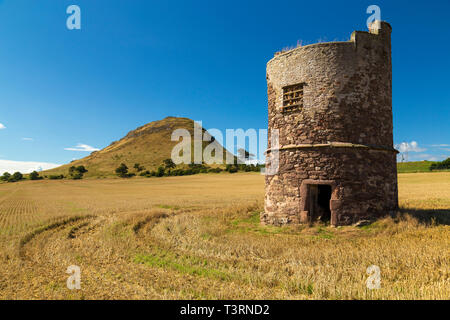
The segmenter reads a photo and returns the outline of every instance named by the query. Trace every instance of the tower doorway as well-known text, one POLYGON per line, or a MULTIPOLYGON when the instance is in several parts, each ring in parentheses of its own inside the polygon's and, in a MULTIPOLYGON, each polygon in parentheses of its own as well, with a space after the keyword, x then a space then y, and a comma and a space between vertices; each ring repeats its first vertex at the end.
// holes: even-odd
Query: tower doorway
POLYGON ((324 223, 331 223, 331 211, 330 204, 332 193, 332 187, 329 185, 321 185, 317 184, 315 185, 308 185, 308 189, 309 197, 308 195, 309 211, 309 215, 312 221, 320 221, 324 223))

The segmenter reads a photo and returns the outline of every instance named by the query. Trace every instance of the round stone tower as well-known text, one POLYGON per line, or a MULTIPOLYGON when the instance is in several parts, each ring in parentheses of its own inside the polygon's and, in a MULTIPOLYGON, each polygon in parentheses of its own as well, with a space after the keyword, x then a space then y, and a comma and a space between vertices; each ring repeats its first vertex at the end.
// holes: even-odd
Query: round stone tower
POLYGON ((261 216, 262 223, 280 225, 294 223, 308 223, 320 220, 336 225, 348 225, 359 221, 383 216, 397 209, 398 199, 396 157, 397 152, 393 146, 391 38, 391 26, 385 22, 376 21, 371 26, 369 32, 355 31, 348 42, 317 43, 277 54, 267 65, 269 124, 269 137, 278 132, 280 142, 275 145, 269 140, 268 158, 278 157, 278 169, 275 174, 266 176, 265 212, 261 216))

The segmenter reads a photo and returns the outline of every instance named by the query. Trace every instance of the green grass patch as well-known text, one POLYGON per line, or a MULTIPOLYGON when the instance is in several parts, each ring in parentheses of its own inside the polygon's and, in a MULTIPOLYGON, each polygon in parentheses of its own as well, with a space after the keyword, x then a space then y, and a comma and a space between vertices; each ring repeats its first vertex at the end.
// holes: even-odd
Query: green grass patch
POLYGON ((210 240, 213 236, 209 233, 206 232, 206 233, 201 234, 201 238, 205 240, 210 240))
POLYGON ((226 281, 231 279, 231 275, 227 273, 214 268, 210 267, 207 260, 195 257, 180 255, 176 255, 173 253, 160 249, 150 254, 138 254, 134 257, 133 262, 159 268, 175 270, 175 271, 186 274, 203 277, 218 279, 226 281))
POLYGON ((260 216, 259 212, 252 212, 248 218, 238 219, 232 221, 232 224, 236 226, 236 225, 243 224, 247 224, 256 225, 260 223, 260 216))
POLYGON ((320 239, 333 239, 335 237, 334 233, 333 233, 329 230, 323 227, 324 226, 321 226, 317 227, 317 235, 316 237, 320 239))
POLYGON ((380 221, 377 221, 368 225, 363 225, 365 226, 360 227, 360 229, 365 231, 368 232, 374 232, 379 231, 385 229, 386 226, 381 223, 380 221))
POLYGON ((420 161, 418 162, 411 162, 397 163, 397 169, 398 173, 411 173, 426 172, 430 172, 430 167, 433 163, 437 163, 436 162, 428 161, 420 161))
POLYGON ((290 226, 286 226, 280 227, 268 225, 261 225, 260 220, 260 211, 255 211, 250 213, 250 216, 244 218, 236 219, 231 221, 230 227, 227 232, 231 233, 235 232, 240 233, 250 233, 248 232, 256 233, 260 235, 288 234, 298 234, 298 232, 290 226))

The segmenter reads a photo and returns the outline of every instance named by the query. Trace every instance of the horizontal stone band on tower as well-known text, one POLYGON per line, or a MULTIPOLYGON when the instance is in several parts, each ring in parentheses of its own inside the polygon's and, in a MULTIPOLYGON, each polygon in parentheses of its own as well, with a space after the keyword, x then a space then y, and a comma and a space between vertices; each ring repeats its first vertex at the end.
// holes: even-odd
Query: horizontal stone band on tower
POLYGON ((366 149, 370 150, 390 152, 399 153, 399 151, 394 148, 392 148, 381 146, 367 145, 350 143, 340 142, 331 142, 324 144, 306 144, 292 145, 280 146, 279 148, 275 148, 267 149, 266 153, 269 153, 273 151, 278 151, 296 149, 301 149, 322 148, 349 148, 366 149))

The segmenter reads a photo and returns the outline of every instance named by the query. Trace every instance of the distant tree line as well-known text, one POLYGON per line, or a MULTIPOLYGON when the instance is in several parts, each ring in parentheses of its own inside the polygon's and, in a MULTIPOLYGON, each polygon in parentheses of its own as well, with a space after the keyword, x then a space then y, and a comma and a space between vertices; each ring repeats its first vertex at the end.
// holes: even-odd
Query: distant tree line
POLYGON ((439 170, 445 170, 450 169, 450 158, 447 159, 441 162, 433 163, 430 167, 430 171, 439 170))
MULTIPOLYGON (((7 172, 6 172, 1 176, 0 177, 0 181, 9 182, 17 182, 23 180, 27 179, 26 178, 23 174, 19 172, 15 172, 14 174, 11 174, 7 172)), ((41 177, 37 171, 34 171, 28 175, 28 179, 31 180, 40 180, 44 178, 42 177, 41 177)))
MULTIPOLYGON (((204 164, 190 164, 186 167, 181 168, 176 166, 172 159, 165 159, 157 169, 152 171, 146 169, 137 162, 133 167, 140 176, 145 177, 153 177, 176 176, 193 175, 203 173, 218 173, 222 172, 235 173, 240 171, 243 172, 259 172, 265 165, 260 165, 232 164, 226 165, 225 169, 218 167, 210 167, 204 164)), ((128 167, 125 163, 121 163, 119 167, 115 171, 116 175, 122 178, 129 178, 135 176, 137 173, 130 173, 128 167)))
MULTIPOLYGON (((203 164, 190 164, 186 167, 179 167, 170 159, 165 159, 157 169, 152 171, 148 170, 143 166, 136 162, 133 167, 136 172, 130 172, 128 167, 125 163, 121 163, 115 170, 116 175, 122 178, 130 178, 135 176, 138 174, 143 177, 153 177, 176 176, 193 175, 203 173, 218 173, 225 172, 229 173, 246 172, 259 172, 265 165, 228 164, 225 168, 217 167, 213 167, 203 164)), ((56 175, 41 176, 36 170, 26 176, 19 172, 12 174, 6 172, 0 177, 0 181, 9 182, 16 182, 27 179, 34 180, 51 179, 49 180, 71 179, 76 180, 83 179, 84 175, 88 170, 83 166, 73 166, 69 168, 68 175, 66 176, 62 174, 56 175)))
POLYGON ((23 174, 19 172, 15 172, 14 174, 11 174, 7 172, 5 172, 0 178, 1 181, 10 182, 17 182, 21 180, 23 180, 23 174))
MULTIPOLYGON (((63 175, 56 175, 42 176, 36 171, 32 171, 26 178, 21 172, 16 172, 13 174, 6 172, 0 177, 0 181, 9 182, 16 182, 27 179, 32 180, 41 180, 45 178, 52 180, 57 180, 67 178, 63 175)), ((88 170, 83 166, 79 166, 77 167, 73 166, 69 168, 69 173, 67 177, 74 180, 82 179, 84 175, 88 170)))

